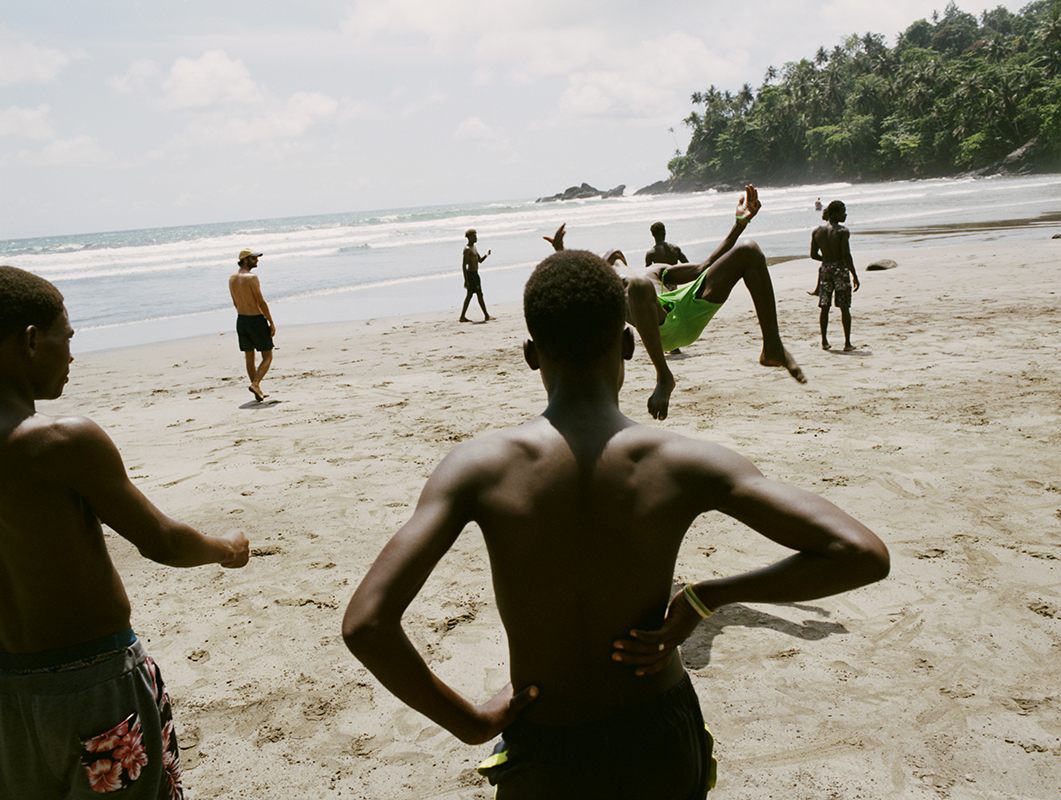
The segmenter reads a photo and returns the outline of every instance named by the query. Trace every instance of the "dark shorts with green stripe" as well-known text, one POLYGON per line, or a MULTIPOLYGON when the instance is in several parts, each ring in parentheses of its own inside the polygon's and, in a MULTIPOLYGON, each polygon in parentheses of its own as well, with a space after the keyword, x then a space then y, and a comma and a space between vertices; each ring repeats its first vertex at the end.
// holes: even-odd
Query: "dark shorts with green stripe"
POLYGON ((518 721, 505 731, 492 756, 478 767, 496 789, 497 800, 519 800, 607 798, 611 800, 703 800, 714 783, 713 740, 705 727, 698 699, 687 674, 678 684, 647 703, 625 710, 604 720, 573 726, 554 726, 518 721))

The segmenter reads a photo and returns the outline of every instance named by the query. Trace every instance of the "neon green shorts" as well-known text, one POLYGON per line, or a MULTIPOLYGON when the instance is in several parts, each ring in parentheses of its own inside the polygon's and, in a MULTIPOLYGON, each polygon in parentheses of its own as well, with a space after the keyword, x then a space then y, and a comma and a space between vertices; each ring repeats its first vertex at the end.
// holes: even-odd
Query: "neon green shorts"
POLYGON ((667 316, 660 327, 661 342, 664 350, 668 351, 687 346, 698 339, 704 329, 722 305, 698 298, 697 295, 707 274, 705 270, 697 279, 674 290, 661 293, 657 299, 667 316))

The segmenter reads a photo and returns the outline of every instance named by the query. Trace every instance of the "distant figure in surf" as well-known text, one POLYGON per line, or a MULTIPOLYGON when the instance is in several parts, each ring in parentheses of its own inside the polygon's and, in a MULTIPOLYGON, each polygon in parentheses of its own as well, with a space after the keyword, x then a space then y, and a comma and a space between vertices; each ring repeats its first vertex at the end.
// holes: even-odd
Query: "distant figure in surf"
POLYGON ((830 305, 835 304, 841 311, 845 340, 844 352, 849 352, 855 349, 850 340, 851 324, 850 308, 852 292, 859 289, 860 283, 854 266, 849 244, 850 232, 842 223, 846 220, 846 207, 842 201, 831 201, 822 216, 827 221, 812 232, 810 258, 822 262, 819 272, 818 286, 813 294, 819 294, 821 345, 823 350, 831 350, 827 337, 830 305))
POLYGON ((466 293, 460 317, 458 322, 470 322, 466 315, 472 296, 476 296, 484 315, 484 322, 493 319, 488 313, 483 296, 478 268, 479 264, 484 261, 493 252, 488 249, 487 253, 480 256, 476 248, 477 234, 474 229, 468 229, 465 234, 468 242, 463 252, 462 271, 466 293))

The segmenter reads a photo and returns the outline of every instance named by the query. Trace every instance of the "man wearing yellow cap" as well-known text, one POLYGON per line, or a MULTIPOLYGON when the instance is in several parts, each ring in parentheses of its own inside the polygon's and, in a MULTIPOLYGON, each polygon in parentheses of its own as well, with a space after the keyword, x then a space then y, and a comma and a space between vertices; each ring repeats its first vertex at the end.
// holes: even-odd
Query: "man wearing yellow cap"
POLYGON ((262 254, 245 249, 239 253, 238 271, 229 277, 229 288, 231 297, 238 314, 236 326, 240 349, 245 354, 247 374, 250 380, 249 390, 260 403, 267 395, 261 390, 261 382, 272 364, 273 337, 277 330, 267 303, 263 297, 258 276, 252 272, 262 254), (261 363, 255 367, 255 350, 262 354, 261 363))

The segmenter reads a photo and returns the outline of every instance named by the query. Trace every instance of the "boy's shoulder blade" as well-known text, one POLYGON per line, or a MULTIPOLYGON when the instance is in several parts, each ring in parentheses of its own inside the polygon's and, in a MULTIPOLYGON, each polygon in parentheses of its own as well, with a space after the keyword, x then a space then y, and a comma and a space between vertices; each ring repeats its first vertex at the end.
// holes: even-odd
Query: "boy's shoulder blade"
POLYGON ((38 413, 24 421, 19 427, 15 435, 22 443, 41 455, 96 440, 105 435, 100 427, 89 418, 80 416, 49 416, 38 413))

